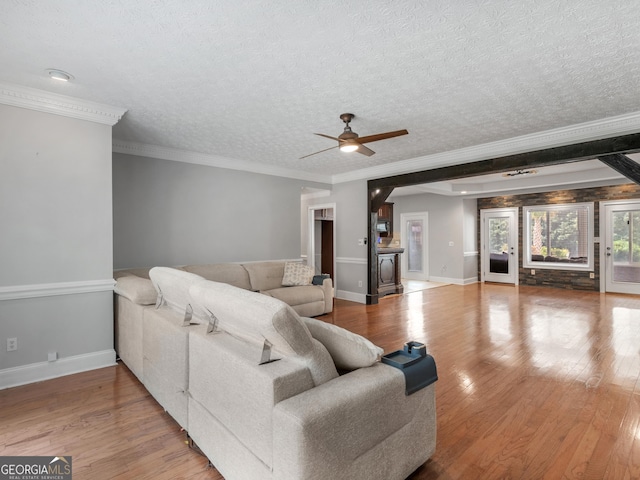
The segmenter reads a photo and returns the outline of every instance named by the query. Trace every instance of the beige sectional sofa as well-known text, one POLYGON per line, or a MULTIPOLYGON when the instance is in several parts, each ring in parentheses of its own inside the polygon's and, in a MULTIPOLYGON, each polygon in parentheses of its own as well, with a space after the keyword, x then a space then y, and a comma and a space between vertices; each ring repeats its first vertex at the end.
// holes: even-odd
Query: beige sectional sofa
MULTIPOLYGON (((295 266, 298 262, 274 261, 237 264, 216 264, 188 265, 174 268, 199 275, 205 279, 229 284, 245 290, 254 291, 282 300, 293 308, 299 315, 311 317, 331 312, 333 308, 333 286, 331 278, 325 278, 320 285, 283 285, 287 264, 295 266)), ((143 358, 139 346, 142 340, 143 312, 156 303, 156 291, 149 277, 149 268, 140 268, 114 271, 115 284, 116 348, 117 352, 138 378, 142 380, 143 358)), ((298 283, 308 283, 302 280, 298 283)))
MULTIPOLYGON (((291 306, 271 295, 263 295, 226 283, 211 281, 185 270, 157 267, 149 271, 155 294, 154 305, 145 307, 140 318, 125 309, 120 310, 116 323, 121 339, 128 338, 127 348, 140 349, 142 366, 139 376, 152 395, 182 427, 226 479, 374 479, 404 479, 433 455, 436 437, 434 384, 407 397, 403 372, 377 361, 384 352, 366 339, 321 320, 299 316, 291 306)), ((133 357, 120 354, 128 366, 133 357)))

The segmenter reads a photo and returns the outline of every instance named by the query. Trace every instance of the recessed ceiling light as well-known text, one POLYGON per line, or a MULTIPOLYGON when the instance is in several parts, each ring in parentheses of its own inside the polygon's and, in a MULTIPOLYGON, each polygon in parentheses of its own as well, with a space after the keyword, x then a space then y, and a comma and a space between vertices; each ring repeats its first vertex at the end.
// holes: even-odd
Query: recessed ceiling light
POLYGON ((67 82, 73 79, 74 79, 73 75, 58 69, 47 69, 46 71, 50 78, 59 81, 67 82))

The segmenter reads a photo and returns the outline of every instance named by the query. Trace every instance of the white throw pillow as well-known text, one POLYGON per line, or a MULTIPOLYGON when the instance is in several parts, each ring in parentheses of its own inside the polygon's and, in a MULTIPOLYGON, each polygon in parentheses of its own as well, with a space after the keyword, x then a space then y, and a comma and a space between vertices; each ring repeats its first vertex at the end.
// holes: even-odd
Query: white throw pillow
POLYGON ((322 343, 329 352, 337 368, 341 370, 354 370, 360 368, 368 367, 379 361, 381 357, 384 353, 383 349, 375 345, 367 339, 340 327, 317 319, 302 317, 313 338, 322 343))
POLYGON ((297 262, 285 262, 284 273, 282 281, 282 286, 290 286, 311 285, 314 274, 314 269, 304 264, 297 262))

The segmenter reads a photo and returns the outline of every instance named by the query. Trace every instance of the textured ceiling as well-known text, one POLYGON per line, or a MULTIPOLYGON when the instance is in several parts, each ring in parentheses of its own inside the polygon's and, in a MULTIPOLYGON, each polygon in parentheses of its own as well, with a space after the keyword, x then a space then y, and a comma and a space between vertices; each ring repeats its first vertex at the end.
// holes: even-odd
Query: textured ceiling
POLYGON ((490 0, 415 0, 352 2, 340 0, 205 1, 73 0, 41 1, 3 0, 0 21, 0 80, 128 109, 113 131, 116 140, 203 153, 213 156, 324 175, 332 175, 398 162, 618 115, 640 111, 640 11, 637 0, 542 0, 528 1, 490 0), (339 115, 345 111, 357 114, 351 128, 362 136, 405 128, 409 135, 367 145, 378 153, 371 157, 332 150, 304 159, 298 157, 333 146, 331 140, 313 135, 314 131, 336 136, 343 130, 339 115), (76 77, 68 84, 54 83, 44 72, 51 67, 68 71, 76 77))

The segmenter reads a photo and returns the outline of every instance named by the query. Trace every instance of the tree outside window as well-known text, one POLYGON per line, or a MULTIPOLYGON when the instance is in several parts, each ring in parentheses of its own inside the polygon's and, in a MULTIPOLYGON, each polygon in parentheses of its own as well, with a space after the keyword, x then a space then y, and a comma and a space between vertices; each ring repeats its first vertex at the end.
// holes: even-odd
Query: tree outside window
POLYGON ((523 212, 525 216, 525 258, 522 266, 533 268, 579 269, 591 268, 593 253, 593 203, 588 204, 550 205, 531 207, 524 207, 523 212))
POLYGON ((613 248, 614 262, 620 264, 633 264, 640 263, 640 212, 636 211, 622 211, 613 213, 613 248))

